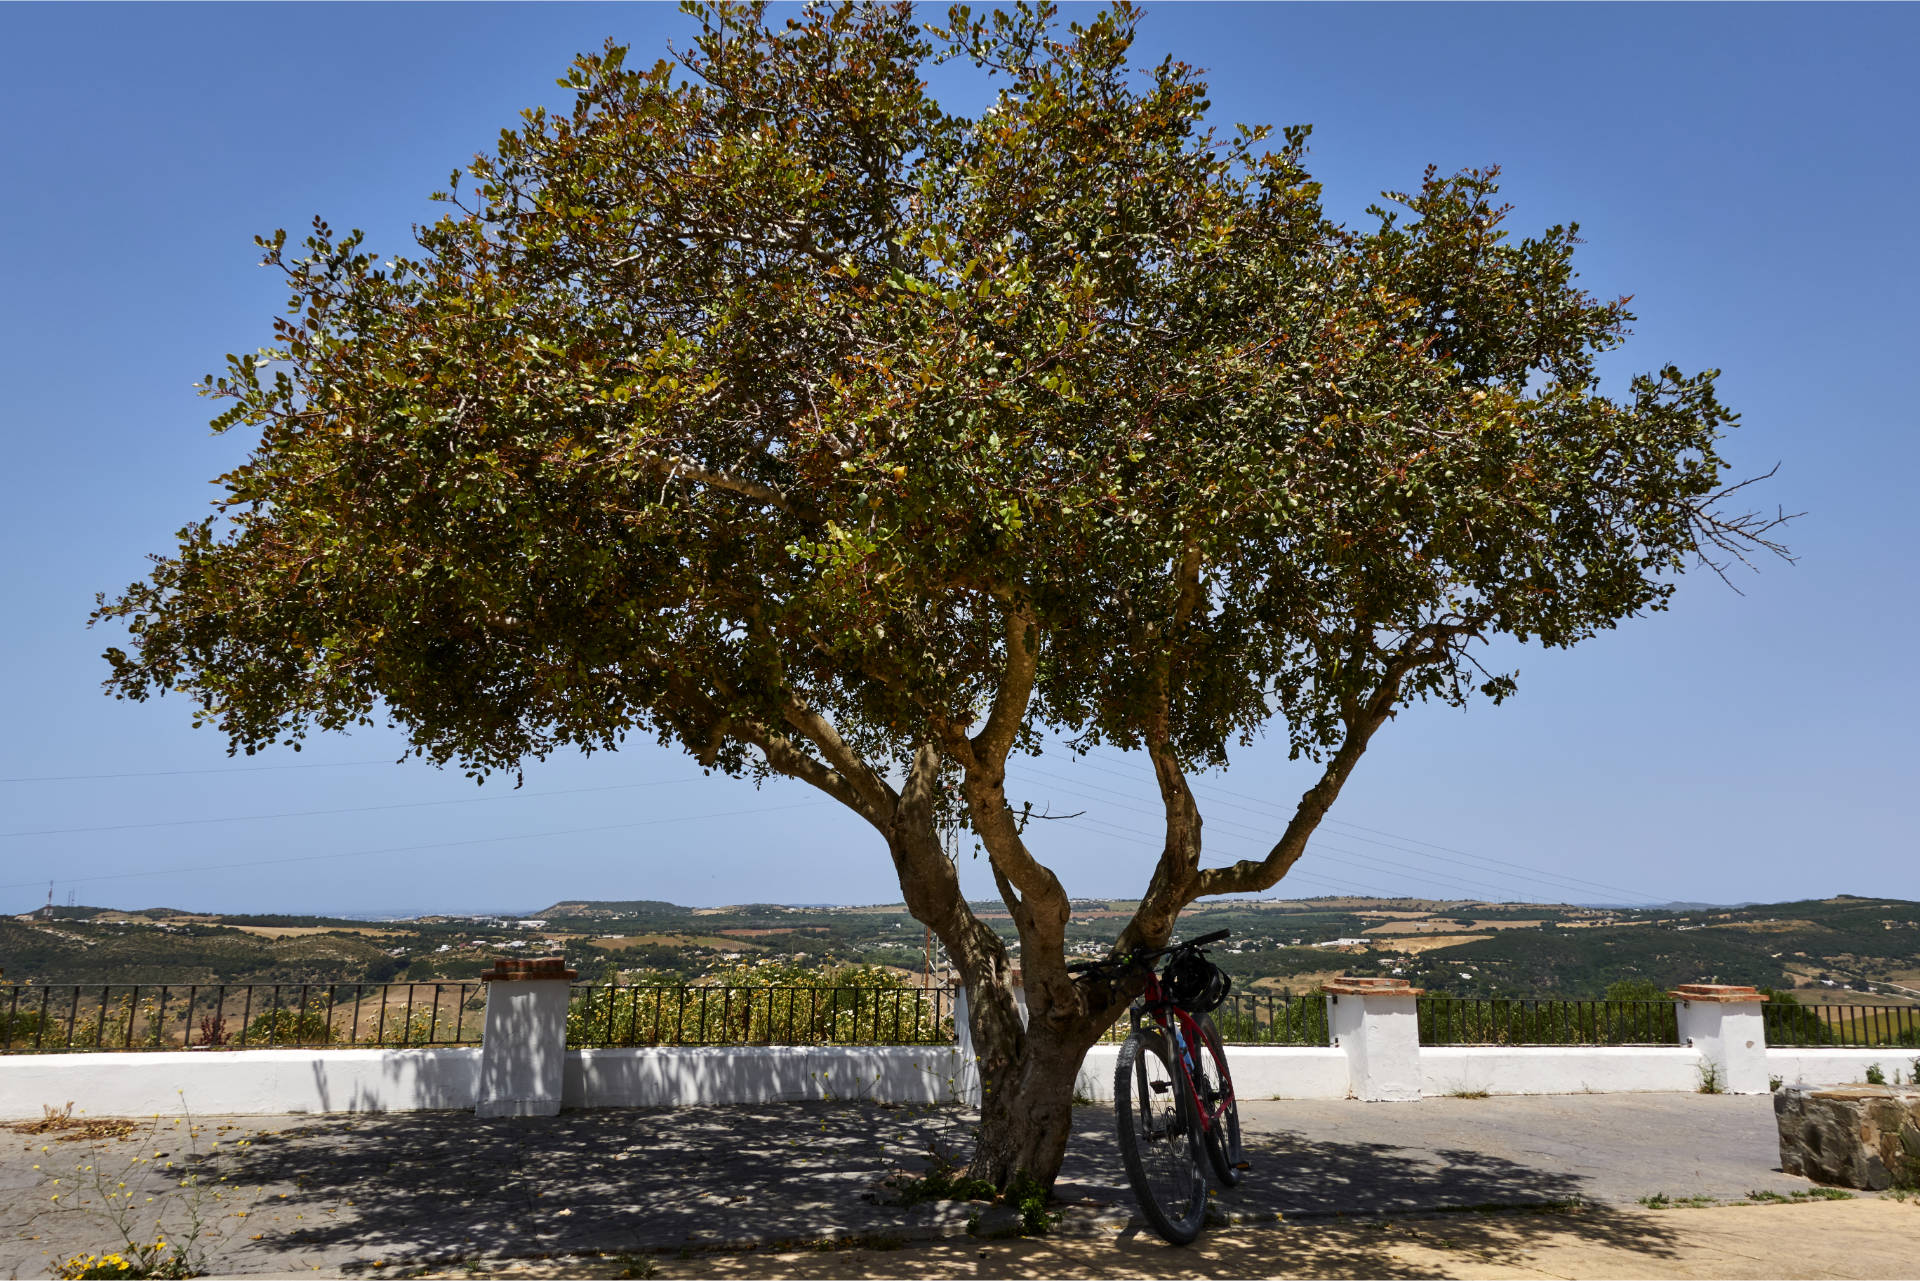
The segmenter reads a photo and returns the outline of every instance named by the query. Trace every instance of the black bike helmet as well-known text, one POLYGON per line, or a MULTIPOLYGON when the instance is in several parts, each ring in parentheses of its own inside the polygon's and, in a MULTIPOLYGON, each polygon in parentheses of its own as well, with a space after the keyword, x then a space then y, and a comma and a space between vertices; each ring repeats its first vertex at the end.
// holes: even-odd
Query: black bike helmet
POLYGON ((1170 963, 1162 979, 1163 985, 1170 999, 1179 1006, 1195 1014, 1211 1012, 1223 1002, 1231 990, 1231 978, 1227 973, 1196 952, 1186 952, 1170 963))

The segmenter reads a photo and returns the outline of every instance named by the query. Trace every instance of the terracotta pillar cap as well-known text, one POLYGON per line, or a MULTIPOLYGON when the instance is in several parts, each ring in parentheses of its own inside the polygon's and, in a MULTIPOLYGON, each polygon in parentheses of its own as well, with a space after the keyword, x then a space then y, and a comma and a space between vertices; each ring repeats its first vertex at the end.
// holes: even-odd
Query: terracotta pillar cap
POLYGON ((1753 986, 1713 984, 1683 984, 1668 994, 1678 1000, 1689 1002, 1738 1003, 1766 1002, 1770 999, 1768 995, 1759 992, 1753 986))
POLYGON ((481 972, 480 980, 484 982, 499 981, 532 981, 541 980, 570 982, 578 978, 578 971, 566 968, 563 955, 531 958, 495 957, 492 970, 481 972))
POLYGON ((1425 994, 1425 989, 1414 988, 1407 980, 1389 977, 1344 976, 1334 978, 1321 985, 1321 991, 1326 994, 1337 995, 1421 996, 1425 994))

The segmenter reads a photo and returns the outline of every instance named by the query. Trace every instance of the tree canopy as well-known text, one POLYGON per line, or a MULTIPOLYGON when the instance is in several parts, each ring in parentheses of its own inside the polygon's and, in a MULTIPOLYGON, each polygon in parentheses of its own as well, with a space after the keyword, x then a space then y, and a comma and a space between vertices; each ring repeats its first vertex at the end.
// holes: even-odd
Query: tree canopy
POLYGON ((797 776, 853 807, 886 837, 911 908, 940 931, 970 984, 1004 988, 1006 953, 967 909, 932 832, 944 820, 973 827, 1015 918, 1036 1013, 1081 1031, 1115 1007, 1068 984, 1059 947, 1066 892, 1027 844, 1005 795, 1007 759, 1053 732, 1149 753, 1167 812, 1166 847, 1140 910, 1116 945, 1161 941, 1195 896, 1268 888, 1287 871, 1375 732, 1411 699, 1506 698, 1512 675, 1481 669, 1477 653, 1494 636, 1565 647, 1667 603, 1679 572, 1769 549, 1776 520, 1728 512, 1715 373, 1663 368, 1607 395, 1594 359, 1626 338, 1631 313, 1578 287, 1573 224, 1515 239, 1492 170, 1425 176, 1350 228, 1331 221, 1306 167, 1308 128, 1210 127, 1205 83, 1184 63, 1129 64, 1137 11, 1123 2, 1062 29, 1048 5, 920 24, 908 7, 822 6, 776 25, 760 6, 704 6, 694 46, 641 70, 615 44, 574 63, 570 112, 531 111, 453 179, 412 253, 384 258, 320 220, 297 246, 282 231, 260 241, 290 289, 270 344, 205 379, 220 429, 260 433, 217 508, 95 619, 125 620, 132 651, 108 650, 115 694, 184 693, 238 751, 390 719, 425 756, 484 775, 563 748, 614 749, 634 732, 683 746, 709 768, 797 776), (1200 816, 1184 777, 1272 725, 1324 772, 1267 858, 1202 870, 1200 816), (989 108, 966 118, 930 98, 922 70, 946 58, 970 61, 999 88, 989 108))

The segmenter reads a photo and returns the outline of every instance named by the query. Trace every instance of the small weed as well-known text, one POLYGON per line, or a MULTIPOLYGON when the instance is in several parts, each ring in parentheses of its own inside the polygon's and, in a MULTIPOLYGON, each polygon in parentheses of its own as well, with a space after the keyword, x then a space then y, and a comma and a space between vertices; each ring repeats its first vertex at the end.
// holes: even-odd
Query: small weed
POLYGON ((1782 1089, 1784 1084, 1784 1077, 1771 1074, 1768 1079, 1770 1093, 1775 1093, 1782 1089))
POLYGON ((1048 1188, 1032 1176, 1022 1172, 1013 1179, 1004 1195, 1005 1202, 1017 1208, 1021 1217, 1022 1234, 1028 1236, 1044 1235, 1057 1225, 1062 1215, 1047 1212, 1048 1188))
MULTIPOLYGON (((798 1248, 809 1252, 826 1253, 865 1249, 877 1251, 890 1251, 904 1248, 907 1243, 905 1237, 881 1233, 862 1233, 836 1237, 826 1237, 810 1240, 800 1244, 798 1248)), ((779 1243, 781 1248, 790 1248, 792 1243, 779 1243)))
POLYGON ((1799 1189, 1783 1194, 1777 1191, 1761 1189, 1750 1191, 1746 1198, 1748 1202, 1758 1204, 1780 1204, 1803 1203, 1816 1200, 1842 1200, 1853 1199, 1854 1194, 1842 1189, 1827 1187, 1816 1187, 1809 1189, 1799 1189))
POLYGON ((1702 1059, 1699 1066, 1700 1081, 1697 1092, 1704 1094, 1724 1094, 1724 1083, 1719 1065, 1707 1059, 1702 1059))
POLYGON ((910 1206, 932 1201, 991 1200, 998 1194, 991 1181, 967 1177, 944 1151, 935 1148, 929 1150, 929 1169, 922 1175, 895 1175, 887 1181, 901 1206, 910 1206))
POLYGON ((1489 1091, 1482 1089, 1476 1089, 1457 1088, 1449 1091, 1447 1097, 1463 1099, 1486 1099, 1490 1097, 1489 1091))
MULTIPOLYGON (((157 1114, 146 1130, 147 1140, 123 1160, 109 1150, 83 1157, 66 1189, 50 1199, 55 1210, 89 1217, 106 1226, 121 1243, 119 1250, 73 1256, 54 1265, 53 1275, 63 1278, 174 1278, 205 1275, 204 1240, 227 1191, 192 1172, 178 1180, 179 1193, 170 1189, 135 1206, 136 1192, 127 1188, 139 1169, 155 1158, 140 1154, 150 1150, 161 1123, 157 1114), (160 1225, 166 1210, 176 1204, 182 1217, 178 1232, 166 1233, 160 1225), (151 1229, 141 1228, 151 1214, 151 1229)), ((70 1103, 62 1110, 44 1108, 43 1131, 71 1127, 121 1127, 91 1132, 82 1137, 117 1138, 138 1127, 132 1122, 75 1120, 70 1103)), ((194 1138, 199 1131, 181 1096, 190 1160, 201 1159, 194 1138)))
POLYGON ((1865 1083, 1872 1085, 1883 1085, 1887 1084, 1886 1076, 1880 1064, 1875 1063, 1868 1065, 1865 1071, 1865 1083))
POLYGON ((1652 1209, 1679 1208, 1704 1208, 1718 1204, 1714 1198, 1702 1195, 1679 1197, 1671 1197, 1663 1192, 1638 1198, 1638 1203, 1644 1207, 1652 1209))
POLYGON ((657 1276, 657 1267, 651 1258, 629 1254, 615 1256, 618 1269, 616 1276, 627 1279, 649 1279, 657 1276))

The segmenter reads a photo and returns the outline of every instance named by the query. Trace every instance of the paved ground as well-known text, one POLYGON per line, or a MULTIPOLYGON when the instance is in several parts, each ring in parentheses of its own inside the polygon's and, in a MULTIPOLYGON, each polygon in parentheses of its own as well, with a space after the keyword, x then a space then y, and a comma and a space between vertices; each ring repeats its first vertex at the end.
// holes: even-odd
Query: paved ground
POLYGON ((1850 1278, 1864 1281, 1915 1276, 1920 1201, 1860 1200, 1779 1205, 1657 1210, 1594 1207, 1572 1212, 1490 1211, 1471 1214, 1322 1219, 1280 1226, 1215 1229, 1190 1247, 1174 1248, 1141 1231, 990 1242, 951 1239, 888 1250, 735 1253, 531 1261, 428 1275, 499 1278, 503 1281, 549 1277, 770 1278, 1427 1278, 1850 1278))
MULTIPOLYGON (((418 1113, 350 1118, 212 1118, 144 1123, 124 1137, 77 1142, 0 1132, 0 1275, 44 1276, 53 1260, 121 1244, 102 1209, 124 1204, 141 1239, 157 1213, 176 1243, 197 1208, 208 1262, 220 1274, 353 1273, 484 1260, 489 1271, 514 1258, 638 1255, 664 1259, 686 1250, 717 1276, 725 1250, 755 1249, 760 1261, 807 1242, 920 1240, 961 1233, 973 1205, 889 1205, 881 1182, 890 1172, 923 1167, 930 1148, 964 1146, 961 1115, 847 1103, 715 1108, 574 1112, 547 1119, 478 1120, 467 1113, 418 1113)), ((1804 1195, 1810 1184, 1778 1173, 1770 1099, 1695 1095, 1598 1095, 1432 1101, 1409 1104, 1246 1102, 1242 1116, 1255 1169, 1245 1188, 1218 1198, 1225 1227, 1349 1214, 1421 1214, 1491 1207, 1600 1206, 1585 1214, 1498 1215, 1502 1222, 1602 1224, 1635 1258, 1664 1259, 1672 1238, 1663 1218, 1625 1207, 1650 1194, 1736 1202, 1754 1191, 1804 1195)), ((1112 1138, 1109 1109, 1083 1108, 1057 1192, 1065 1203, 1064 1238, 1085 1247, 1129 1232, 1131 1203, 1112 1138)), ((821 1266, 856 1266, 850 1254, 820 1254, 821 1266)), ((1285 1234, 1269 1226, 1252 1235, 1279 1249, 1285 1234)), ((898 1271, 905 1256, 889 1254, 876 1275, 898 1271)))

